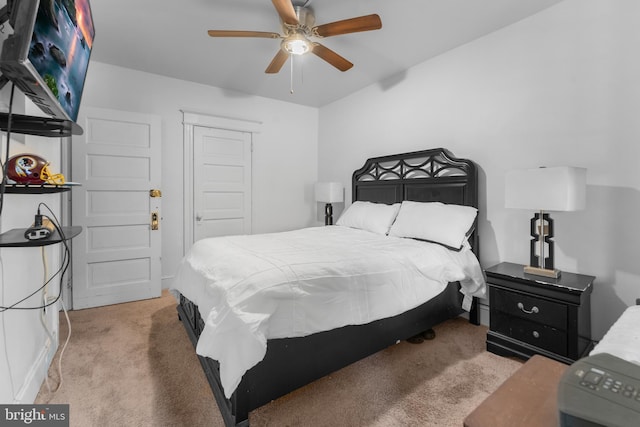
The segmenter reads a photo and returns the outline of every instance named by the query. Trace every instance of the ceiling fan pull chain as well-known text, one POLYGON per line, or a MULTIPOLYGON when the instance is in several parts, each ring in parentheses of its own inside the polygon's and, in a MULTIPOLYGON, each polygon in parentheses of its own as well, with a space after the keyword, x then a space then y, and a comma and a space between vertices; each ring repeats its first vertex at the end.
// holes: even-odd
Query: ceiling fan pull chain
POLYGON ((290 60, 291 58, 290 65, 290 94, 292 94, 294 93, 293 86, 293 64, 295 55, 290 55, 290 60))

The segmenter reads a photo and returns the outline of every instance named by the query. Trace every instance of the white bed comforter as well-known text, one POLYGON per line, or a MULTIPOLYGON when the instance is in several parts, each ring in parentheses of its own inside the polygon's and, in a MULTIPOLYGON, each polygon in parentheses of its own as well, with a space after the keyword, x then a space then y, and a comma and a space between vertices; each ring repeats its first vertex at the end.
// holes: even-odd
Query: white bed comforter
POLYGON ((628 307, 610 328, 600 342, 594 348, 589 355, 594 355, 600 353, 608 353, 627 361, 633 363, 640 365, 640 332, 637 327, 640 323, 640 305, 637 305, 628 307))
POLYGON ((267 339, 303 336, 347 325, 362 324, 399 314, 423 303, 443 291, 448 282, 460 281, 466 295, 484 297, 485 285, 482 271, 474 254, 468 248, 456 253, 437 245, 414 240, 379 235, 346 227, 332 226, 309 228, 281 233, 211 238, 196 242, 181 263, 171 290, 178 291, 197 305, 205 323, 196 348, 198 354, 212 358, 220 363, 220 377, 226 396, 230 397, 246 371, 264 358, 267 339))

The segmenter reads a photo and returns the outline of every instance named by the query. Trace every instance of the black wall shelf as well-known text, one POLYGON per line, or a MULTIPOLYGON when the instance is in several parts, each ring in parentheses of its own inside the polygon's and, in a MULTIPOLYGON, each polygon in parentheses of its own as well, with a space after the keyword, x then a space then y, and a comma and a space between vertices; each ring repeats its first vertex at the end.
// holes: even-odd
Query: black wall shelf
POLYGON ((5 194, 42 194, 57 193, 69 191, 72 188, 68 186, 62 186, 46 184, 40 185, 29 185, 11 184, 7 184, 5 188, 5 194))
MULTIPOLYGON (((12 229, 4 233, 0 234, 0 247, 37 247, 55 244, 62 242, 62 239, 57 231, 56 231, 47 238, 35 240, 27 240, 24 236, 25 228, 20 229, 12 229)), ((62 227, 62 231, 66 240, 72 239, 82 232, 82 227, 78 226, 73 226, 69 227, 62 227)))
MULTIPOLYGON (((76 123, 72 121, 48 117, 32 116, 16 114, 12 114, 11 119, 11 132, 16 133, 49 137, 65 137, 73 135, 83 135, 83 129, 76 123)), ((9 114, 0 112, 0 129, 7 132, 9 114)))
MULTIPOLYGON (((83 129, 76 123, 72 121, 54 118, 15 114, 11 114, 11 132, 15 133, 51 137, 67 137, 73 135, 83 135, 83 129)), ((46 239, 29 240, 24 237, 25 229, 12 229, 0 235, 0 247, 37 247, 55 244, 74 238, 82 232, 82 227, 78 226, 61 227, 64 240, 57 230, 46 239)), ((28 185, 10 184, 5 187, 4 192, 16 194, 38 194, 57 193, 69 191, 71 187, 46 184, 40 185, 28 185)), ((9 113, 0 112, 0 129, 8 132, 9 124, 9 113)))

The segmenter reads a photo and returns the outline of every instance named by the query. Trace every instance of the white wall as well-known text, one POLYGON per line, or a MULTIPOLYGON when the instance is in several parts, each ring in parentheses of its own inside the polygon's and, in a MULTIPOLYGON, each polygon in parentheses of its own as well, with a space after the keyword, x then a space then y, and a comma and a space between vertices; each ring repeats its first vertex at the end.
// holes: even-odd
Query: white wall
POLYGON ((253 171, 253 232, 258 233, 288 230, 315 224, 316 207, 313 198, 313 186, 317 178, 317 166, 318 110, 285 102, 231 92, 216 88, 109 65, 97 62, 91 62, 81 109, 88 106, 159 115, 162 120, 162 187, 163 201, 162 224, 162 243, 163 287, 168 287, 183 253, 183 143, 182 110, 230 118, 242 119, 261 122, 261 132, 254 137, 253 171))
POLYGON ((631 305, 640 294, 640 259, 636 250, 640 227, 637 217, 640 210, 640 121, 636 118, 640 107, 640 55, 640 33, 637 29, 640 3, 634 0, 566 0, 538 14, 412 68, 400 75, 322 108, 320 112, 319 180, 338 180, 344 183, 350 201, 350 175, 367 157, 444 146, 458 156, 473 159, 480 167, 480 214, 481 264, 486 267, 502 261, 528 263, 529 219, 534 212, 504 209, 504 175, 508 169, 560 165, 580 166, 588 169, 587 209, 583 211, 554 213, 556 237, 556 265, 561 269, 597 276, 592 301, 592 336, 598 340, 626 306, 631 305))

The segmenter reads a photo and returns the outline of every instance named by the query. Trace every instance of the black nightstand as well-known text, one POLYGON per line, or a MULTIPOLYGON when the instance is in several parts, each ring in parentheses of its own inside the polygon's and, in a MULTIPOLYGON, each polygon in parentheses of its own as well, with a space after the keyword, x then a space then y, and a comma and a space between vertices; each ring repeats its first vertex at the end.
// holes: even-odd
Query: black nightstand
POLYGON ((536 353, 569 364, 584 356, 592 349, 590 315, 590 298, 595 277, 564 272, 557 279, 542 277, 524 273, 523 265, 504 262, 485 270, 489 289, 490 315, 490 329, 487 334, 487 350, 503 356, 517 356, 527 359, 536 353))

